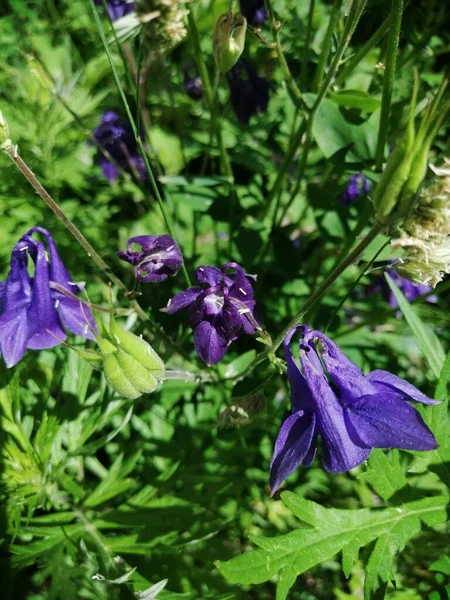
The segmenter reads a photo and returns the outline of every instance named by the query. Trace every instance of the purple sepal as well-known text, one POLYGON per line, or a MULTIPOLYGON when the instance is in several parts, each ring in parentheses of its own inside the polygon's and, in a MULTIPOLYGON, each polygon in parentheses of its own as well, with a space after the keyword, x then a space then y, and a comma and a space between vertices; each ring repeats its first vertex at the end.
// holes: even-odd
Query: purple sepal
POLYGON ((134 237, 129 239, 127 245, 127 250, 117 252, 117 256, 135 267, 137 278, 144 282, 153 282, 164 281, 170 276, 174 276, 182 266, 183 262, 183 258, 180 250, 174 239, 167 235, 151 236, 153 235, 143 235, 134 237), (141 246, 141 251, 132 250, 133 243, 141 246))

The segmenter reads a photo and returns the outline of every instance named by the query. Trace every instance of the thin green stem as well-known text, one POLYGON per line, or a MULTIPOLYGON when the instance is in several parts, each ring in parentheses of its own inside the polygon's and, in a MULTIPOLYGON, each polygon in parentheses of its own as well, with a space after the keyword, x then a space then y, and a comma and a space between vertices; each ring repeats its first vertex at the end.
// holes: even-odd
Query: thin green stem
POLYGON ((375 166, 377 171, 381 172, 383 166, 385 146, 387 138, 391 103, 395 77, 397 56, 403 10, 403 0, 392 0, 391 15, 389 34, 386 57, 381 110, 376 152, 375 166))
POLYGON ((356 67, 367 55, 382 39, 389 29, 391 21, 391 16, 389 15, 375 32, 348 61, 347 61, 335 80, 335 87, 341 87, 346 80, 356 67))
POLYGON ((331 316, 327 325, 323 331, 326 333, 329 329, 333 322, 337 314, 343 306, 355 288, 363 277, 365 275, 381 253, 390 243, 390 239, 385 242, 375 254, 372 258, 361 270, 358 276, 352 285, 336 308, 333 312, 331 316))
POLYGON ((268 14, 268 20, 271 27, 272 33, 275 43, 279 64, 286 84, 296 107, 304 109, 305 107, 302 97, 302 94, 291 73, 282 48, 279 33, 281 26, 280 22, 276 20, 271 3, 271 0, 263 0, 268 14))
POLYGON ((318 92, 322 84, 324 75, 330 52, 334 33, 342 4, 342 0, 334 0, 331 10, 327 30, 323 41, 320 55, 314 78, 313 89, 318 92))
POLYGON ((206 103, 211 116, 213 130, 215 134, 219 148, 222 172, 232 185, 234 178, 232 168, 222 135, 220 124, 217 120, 216 116, 216 112, 214 108, 214 97, 212 85, 201 48, 198 30, 193 10, 190 10, 188 16, 188 25, 197 66, 202 82, 206 103))
POLYGON ((302 60, 300 79, 300 87, 303 91, 305 88, 308 71, 308 65, 310 48, 312 32, 312 25, 314 14, 315 4, 315 0, 310 0, 306 33, 305 39, 304 50, 302 60))
MULTIPOLYGON (((140 152, 142 156, 151 185, 160 209, 168 232, 171 237, 174 237, 174 229, 171 217, 165 206, 158 187, 139 131, 136 126, 134 118, 124 91, 107 41, 100 20, 98 13, 93 0, 87 0, 90 5, 96 26, 103 44, 113 75, 117 87, 120 95, 137 143, 140 152)), ((190 277, 184 264, 183 263, 182 270, 188 286, 191 286, 190 277)))
POLYGON ((133 93, 135 85, 138 87, 138 83, 133 81, 133 75, 129 69, 129 65, 127 61, 122 47, 118 38, 117 33, 110 15, 108 9, 107 0, 102 0, 104 10, 108 20, 110 27, 112 33, 124 67, 125 75, 130 92, 133 93))

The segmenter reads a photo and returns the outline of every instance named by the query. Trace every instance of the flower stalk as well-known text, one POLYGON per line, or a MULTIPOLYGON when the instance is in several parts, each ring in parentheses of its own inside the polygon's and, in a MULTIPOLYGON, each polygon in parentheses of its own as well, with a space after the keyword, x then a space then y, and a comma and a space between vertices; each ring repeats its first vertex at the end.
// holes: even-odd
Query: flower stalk
POLYGON ((388 43, 386 56, 382 98, 382 103, 376 151, 376 170, 381 172, 384 159, 384 153, 387 136, 391 102, 395 76, 398 47, 400 37, 401 25, 403 10, 403 0, 392 0, 391 14, 388 43))

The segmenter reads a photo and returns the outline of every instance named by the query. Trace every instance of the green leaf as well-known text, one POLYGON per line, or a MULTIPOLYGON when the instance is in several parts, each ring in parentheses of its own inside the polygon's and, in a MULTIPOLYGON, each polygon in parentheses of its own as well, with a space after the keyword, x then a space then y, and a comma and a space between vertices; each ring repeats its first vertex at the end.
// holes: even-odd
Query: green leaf
POLYGON ((385 500, 389 499, 399 490, 406 485, 406 479, 404 471, 400 464, 399 453, 397 450, 392 450, 390 460, 383 450, 374 449, 371 454, 368 460, 368 468, 359 478, 369 483, 378 495, 385 500))
POLYGON ((417 314, 415 310, 409 303, 398 287, 387 274, 385 276, 390 287, 393 292, 401 310, 413 332, 415 338, 420 349, 427 360, 436 378, 440 377, 445 358, 445 353, 439 339, 431 328, 425 326, 417 314))
POLYGON ((277 589, 276 600, 285 600, 298 575, 318 564, 330 559, 340 551, 344 551, 347 571, 358 555, 360 548, 379 538, 383 541, 374 550, 375 556, 370 558, 368 568, 369 581, 366 588, 371 591, 375 590, 378 584, 378 578, 385 582, 388 573, 392 572, 392 561, 395 554, 403 548, 406 542, 420 530, 422 522, 430 527, 446 521, 446 507, 449 501, 446 496, 431 497, 396 507, 380 509, 342 510, 326 508, 285 491, 281 496, 285 505, 300 519, 310 525, 274 538, 257 537, 251 538, 260 548, 224 562, 215 563, 221 574, 232 583, 245 585, 262 583, 279 574, 277 589), (380 550, 389 542, 390 549, 386 556, 380 550))
POLYGON ((336 105, 359 109, 369 112, 373 112, 381 107, 381 99, 378 97, 374 97, 363 91, 348 89, 335 93, 331 93, 329 97, 336 105))

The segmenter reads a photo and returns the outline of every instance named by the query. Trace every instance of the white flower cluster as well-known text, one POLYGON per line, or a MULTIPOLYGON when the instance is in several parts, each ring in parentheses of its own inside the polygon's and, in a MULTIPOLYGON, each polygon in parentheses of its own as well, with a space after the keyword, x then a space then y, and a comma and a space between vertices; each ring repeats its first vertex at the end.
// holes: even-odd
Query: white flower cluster
POLYGON ((420 193, 417 206, 413 212, 398 229, 398 237, 394 238, 391 243, 393 249, 404 249, 404 254, 401 258, 401 264, 396 268, 401 275, 419 283, 435 287, 450 271, 450 160, 446 159, 444 165, 439 168, 431 167, 436 177, 430 184, 425 186, 420 193))

